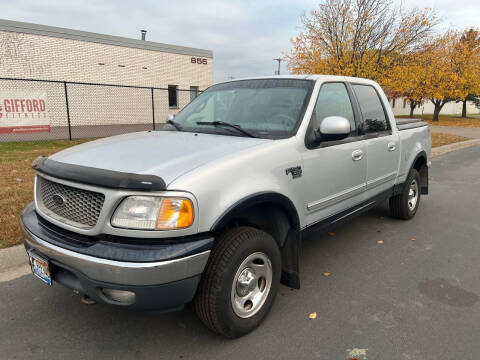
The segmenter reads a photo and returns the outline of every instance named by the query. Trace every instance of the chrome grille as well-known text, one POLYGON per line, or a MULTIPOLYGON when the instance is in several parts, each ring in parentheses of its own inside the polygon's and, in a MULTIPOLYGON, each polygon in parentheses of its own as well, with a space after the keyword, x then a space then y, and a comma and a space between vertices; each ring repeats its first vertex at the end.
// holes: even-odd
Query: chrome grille
POLYGON ((75 226, 85 228, 91 228, 96 225, 98 219, 105 199, 104 194, 73 187, 54 182, 41 177, 37 175, 37 202, 41 210, 49 216, 59 221, 75 226))

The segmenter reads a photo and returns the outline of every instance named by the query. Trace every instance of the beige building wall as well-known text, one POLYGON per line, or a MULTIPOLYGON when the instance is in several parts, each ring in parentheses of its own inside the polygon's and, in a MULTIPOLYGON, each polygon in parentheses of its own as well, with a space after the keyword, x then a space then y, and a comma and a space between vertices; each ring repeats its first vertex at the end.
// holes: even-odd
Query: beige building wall
MULTIPOLYGON (((156 124, 164 122, 167 114, 177 112, 190 101, 190 92, 182 92, 196 86, 201 91, 213 84, 213 56, 211 51, 149 42, 59 28, 0 20, 0 78, 33 79, 163 88, 173 85, 178 87, 178 108, 168 108, 168 91, 155 89, 153 93, 156 124), (201 61, 192 62, 192 57, 201 61)), ((91 85, 67 84, 71 126, 137 124, 152 124, 152 93, 150 89, 145 89, 91 85)), ((12 91, 44 90, 47 94, 47 106, 52 127, 67 126, 64 83, 54 83, 0 80, 0 91, 12 91)))
MULTIPOLYGON (((395 98, 395 104, 392 98, 389 102, 395 115, 410 115, 410 107, 408 102, 404 102, 404 98, 395 98)), ((461 115, 462 111, 462 102, 457 103, 453 101, 445 104, 441 110, 440 114, 451 115, 461 115)), ((414 115, 429 114, 433 114, 434 109, 434 105, 431 101, 427 101, 421 105, 416 107, 414 111, 414 115)), ((467 114, 480 114, 480 109, 476 108, 472 102, 467 102, 467 114)))
POLYGON ((199 64, 191 62, 192 55, 185 55, 128 47, 30 34, 0 31, 0 77, 29 78, 64 81, 101 83, 153 87, 166 87, 170 85, 177 85, 183 89, 187 89, 191 86, 198 86, 203 89, 211 85, 213 81, 213 58, 207 58, 207 64, 199 64))

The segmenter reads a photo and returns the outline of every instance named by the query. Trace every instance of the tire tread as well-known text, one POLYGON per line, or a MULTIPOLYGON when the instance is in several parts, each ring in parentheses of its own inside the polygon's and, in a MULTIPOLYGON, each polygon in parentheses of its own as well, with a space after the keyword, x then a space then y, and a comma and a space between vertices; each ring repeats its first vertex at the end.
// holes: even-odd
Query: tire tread
POLYGON ((413 168, 410 172, 404 185, 402 193, 392 196, 389 200, 389 207, 391 216, 399 219, 407 220, 412 218, 415 214, 420 202, 420 187, 419 174, 417 170, 413 168), (418 203, 414 213, 412 214, 409 212, 407 203, 408 199, 408 193, 409 185, 414 177, 417 179, 419 194, 418 203))
POLYGON ((236 251, 243 242, 253 237, 257 237, 261 233, 267 235, 267 234, 254 228, 244 226, 240 226, 228 230, 220 235, 214 248, 213 249, 201 280, 195 300, 195 307, 197 314, 204 324, 210 329, 226 337, 231 337, 231 334, 227 333, 221 325, 217 315, 218 314, 216 301, 218 292, 222 291, 220 284, 220 278, 222 274, 228 271, 231 265, 231 261, 236 251))

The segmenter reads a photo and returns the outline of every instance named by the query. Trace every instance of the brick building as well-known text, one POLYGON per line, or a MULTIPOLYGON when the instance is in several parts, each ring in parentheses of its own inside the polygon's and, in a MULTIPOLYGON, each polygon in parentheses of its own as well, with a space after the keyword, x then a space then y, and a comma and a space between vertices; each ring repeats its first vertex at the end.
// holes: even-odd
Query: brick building
MULTIPOLYGON (((81 31, 0 19, 0 96, 10 98, 34 92, 45 93, 50 130, 50 134, 44 134, 44 138, 63 137, 68 119, 72 129, 79 133, 73 137, 91 136, 90 132, 81 135, 80 127, 96 125, 102 126, 144 124, 146 128, 154 122, 163 123, 167 114, 176 112, 188 103, 197 93, 213 84, 213 55, 212 51, 81 31)), ((20 136, 11 133, 12 140, 20 136)), ((3 121, 7 114, 3 113, 3 121)))

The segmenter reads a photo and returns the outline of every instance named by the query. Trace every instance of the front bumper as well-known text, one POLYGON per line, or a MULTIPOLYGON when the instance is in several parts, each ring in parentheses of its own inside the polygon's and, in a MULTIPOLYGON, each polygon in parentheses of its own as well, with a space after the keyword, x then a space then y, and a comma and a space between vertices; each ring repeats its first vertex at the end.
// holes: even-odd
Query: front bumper
POLYGON ((24 238, 24 244, 27 252, 33 252, 48 260, 52 267, 51 274, 53 281, 88 295, 98 301, 141 310, 166 310, 179 307, 193 299, 202 273, 207 262, 214 239, 208 236, 157 240, 157 242, 142 243, 140 238, 137 245, 134 239, 94 239, 58 228, 46 222, 36 214, 34 207, 30 204, 25 209, 21 217, 21 221, 24 238), (131 292, 135 294, 134 299, 126 302, 114 300, 107 295, 111 289, 131 292))

